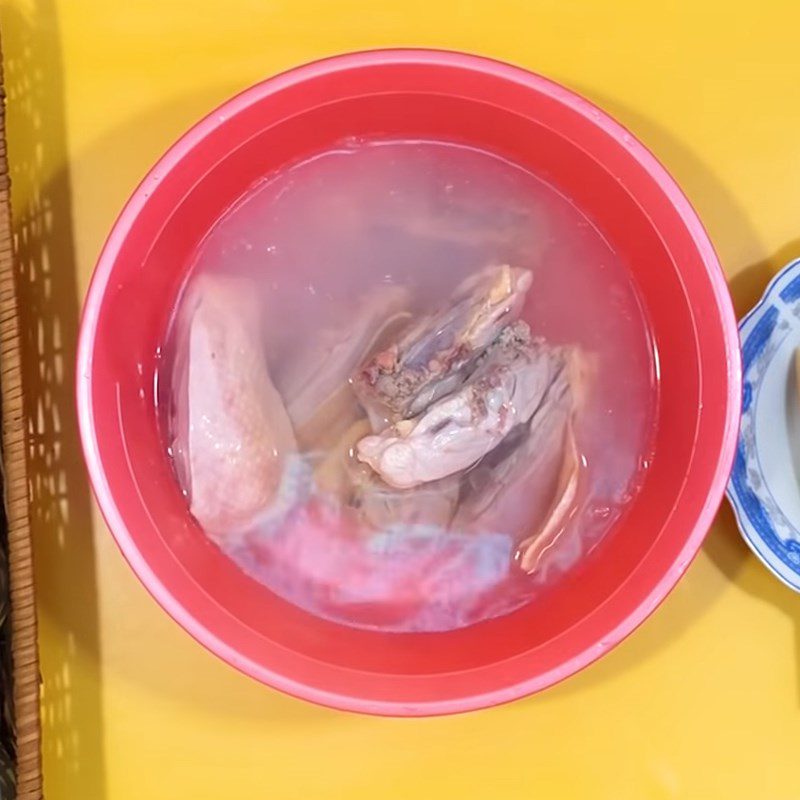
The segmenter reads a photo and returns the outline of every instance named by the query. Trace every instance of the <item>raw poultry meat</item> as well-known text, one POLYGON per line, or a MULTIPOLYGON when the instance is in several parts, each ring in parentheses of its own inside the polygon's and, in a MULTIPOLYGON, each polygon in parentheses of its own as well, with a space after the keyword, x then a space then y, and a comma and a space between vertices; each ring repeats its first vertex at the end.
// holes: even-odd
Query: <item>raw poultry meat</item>
POLYGON ((518 554, 520 568, 529 573, 537 569, 544 554, 553 547, 567 528, 575 509, 582 465, 575 438, 574 420, 585 390, 586 372, 583 355, 577 349, 561 350, 561 365, 553 374, 553 380, 529 422, 514 429, 504 442, 464 476, 461 501, 453 527, 463 531, 494 530, 506 532, 519 543, 518 554))
POLYGON ((401 526, 434 526, 443 531, 448 529, 458 506, 460 487, 460 480, 456 475, 409 489, 397 489, 378 479, 373 471, 362 465, 360 470, 356 466, 351 470, 353 487, 349 503, 359 511, 363 520, 377 532, 401 526))
POLYGON ((513 428, 530 420, 559 371, 563 368, 563 356, 558 349, 549 347, 540 339, 532 339, 527 323, 517 322, 505 328, 494 343, 482 354, 474 371, 459 389, 428 406, 418 417, 400 421, 379 434, 365 437, 357 443, 357 457, 371 466, 390 486, 405 489, 452 475, 472 466, 499 444, 513 428))
POLYGON ((435 526, 399 526, 377 533, 366 534, 352 510, 313 500, 292 512, 269 536, 250 536, 235 545, 234 557, 245 570, 267 584, 274 591, 312 613, 362 627, 394 631, 438 631, 454 629, 513 610, 525 601, 524 595, 507 596, 501 591, 508 577, 514 546, 509 536, 493 533, 466 536, 448 532, 435 526))
POLYGON ((358 299, 340 322, 309 340, 300 339, 290 356, 285 359, 285 368, 275 376, 301 448, 313 450, 325 450, 362 416, 353 401, 352 389, 347 382, 353 372, 369 353, 385 344, 386 337, 390 336, 410 317, 407 310, 409 294, 405 288, 394 286, 381 286, 358 299))
POLYGON ((373 355, 353 377, 353 387, 377 432, 393 422, 416 415, 438 399, 450 393, 463 382, 486 347, 494 341, 504 327, 518 318, 531 282, 531 272, 505 265, 486 269, 464 281, 456 291, 450 304, 445 308, 412 324, 395 343, 373 355))
POLYGON ((460 285, 451 309, 408 325, 406 295, 386 286, 349 324, 350 339, 332 330, 313 343, 300 343, 295 362, 280 375, 285 402, 270 378, 253 288, 235 279, 205 276, 193 282, 179 325, 174 453, 177 469, 196 519, 239 563, 278 592, 316 613, 393 630, 439 630, 457 627, 510 610, 524 601, 520 594, 504 594, 515 547, 522 571, 533 572, 567 527, 580 485, 580 461, 572 420, 585 385, 577 349, 550 346, 518 318, 531 279, 528 271, 504 267, 488 269, 460 285), (347 376, 374 349, 379 350, 348 384, 347 376), (354 390, 365 412, 354 403, 354 390))
POLYGON ((496 252, 512 253, 530 263, 538 259, 546 245, 547 235, 543 215, 529 205, 513 203, 507 194, 502 195, 502 202, 494 203, 484 195, 478 204, 459 191, 449 191, 446 203, 430 202, 417 209, 406 209, 404 214, 393 214, 375 221, 375 226, 381 231, 395 232, 399 231, 418 240, 447 243, 468 248, 480 248, 496 252))
POLYGON ((447 528, 456 510, 460 487, 458 478, 450 478, 410 490, 395 489, 379 479, 369 467, 357 461, 355 454, 356 443, 370 432, 369 422, 362 417, 348 429, 345 433, 328 451, 314 471, 317 488, 328 496, 341 498, 343 502, 357 511, 362 522, 374 531, 381 531, 397 525, 417 525, 422 524, 438 526, 443 530, 447 528))
POLYGON ((173 451, 179 476, 189 499, 192 514, 208 533, 220 536, 248 528, 275 499, 282 480, 285 455, 297 449, 293 429, 282 400, 271 381, 261 343, 257 309, 252 288, 238 279, 204 276, 194 281, 184 303, 185 315, 177 323, 184 341, 178 351, 173 451))

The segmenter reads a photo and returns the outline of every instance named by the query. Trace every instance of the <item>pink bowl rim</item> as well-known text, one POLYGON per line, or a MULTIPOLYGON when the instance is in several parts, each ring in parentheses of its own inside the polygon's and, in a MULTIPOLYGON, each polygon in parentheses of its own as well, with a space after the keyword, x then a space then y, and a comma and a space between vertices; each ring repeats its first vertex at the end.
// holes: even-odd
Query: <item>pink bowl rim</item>
POLYGON ((448 50, 418 48, 368 50, 327 57, 288 70, 251 86, 220 105, 181 136, 148 172, 117 217, 96 264, 84 304, 77 352, 76 375, 77 412, 84 456, 97 502, 107 525, 123 555, 141 582, 162 608, 200 644, 247 675, 295 697, 338 709, 379 715, 424 716, 458 713, 502 704, 547 688, 590 665, 634 631, 666 597, 698 552, 723 497, 734 458, 740 420, 741 370, 738 328, 725 277, 711 241, 691 203, 660 161, 626 128, 583 96, 541 75, 489 57, 448 50), (521 84, 561 102, 618 141, 624 141, 632 157, 647 171, 678 213, 703 261, 720 315, 727 362, 728 400, 719 457, 705 503, 677 558, 644 599, 601 640, 554 668, 514 685, 479 694, 439 701, 407 702, 367 699, 310 687, 242 656, 183 607, 156 575, 138 549, 118 507, 104 473, 92 419, 91 362, 100 308, 119 250, 158 180, 226 119, 275 92, 319 76, 349 68, 379 66, 386 63, 445 66, 471 70, 521 84))

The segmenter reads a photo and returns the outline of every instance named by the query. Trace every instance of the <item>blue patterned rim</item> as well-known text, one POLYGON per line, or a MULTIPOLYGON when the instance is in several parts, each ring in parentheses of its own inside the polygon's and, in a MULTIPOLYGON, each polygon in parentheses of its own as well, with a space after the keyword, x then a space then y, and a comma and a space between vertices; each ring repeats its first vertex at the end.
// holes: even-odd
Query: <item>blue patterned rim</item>
POLYGON ((761 380, 777 347, 792 332, 783 317, 791 312, 790 305, 800 302, 800 259, 795 259, 775 276, 754 308, 741 320, 739 327, 742 349, 743 389, 741 429, 727 494, 743 537, 762 562, 782 581, 796 591, 800 591, 800 533, 781 513, 765 484, 754 433, 754 423, 761 380))

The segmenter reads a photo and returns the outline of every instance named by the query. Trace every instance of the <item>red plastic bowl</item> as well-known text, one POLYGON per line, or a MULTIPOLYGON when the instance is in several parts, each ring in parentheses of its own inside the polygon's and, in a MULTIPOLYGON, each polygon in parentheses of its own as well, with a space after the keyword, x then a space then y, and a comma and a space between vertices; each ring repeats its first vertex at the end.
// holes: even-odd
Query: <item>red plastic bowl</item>
POLYGON ((458 712, 501 703, 542 689, 580 669, 610 649, 643 620, 674 585, 698 549, 722 497, 735 446, 740 400, 740 371, 737 330, 723 276, 709 240, 688 201, 664 169, 634 137, 590 103, 550 81, 511 66, 463 54, 427 51, 381 51, 348 55, 308 65, 266 81, 232 99, 189 131, 154 167, 123 210, 100 257, 85 306, 78 356, 78 405, 85 456, 101 509, 126 559, 159 603, 201 643, 243 672, 291 694, 338 708, 383 714, 418 715, 458 712), (624 520, 598 553, 543 600, 507 617, 448 634, 392 635, 347 628, 307 615, 248 578, 208 542, 189 515, 177 487, 157 429, 154 389, 159 351, 174 298, 195 248, 224 210, 258 178, 290 160, 350 135, 390 134, 463 140, 502 154, 546 178, 574 200, 630 264, 651 321, 660 363, 660 397, 655 454, 646 482, 624 520))

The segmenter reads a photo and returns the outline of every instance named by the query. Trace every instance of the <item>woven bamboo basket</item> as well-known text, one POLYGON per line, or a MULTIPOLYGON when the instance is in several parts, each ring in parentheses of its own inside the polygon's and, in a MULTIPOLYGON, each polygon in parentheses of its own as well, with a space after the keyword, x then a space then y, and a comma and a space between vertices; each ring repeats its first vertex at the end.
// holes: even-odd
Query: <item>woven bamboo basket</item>
POLYGON ((15 278, 9 191, 10 186, 5 135, 5 94, 2 81, 2 56, 0 52, 0 394, 2 405, 2 440, 8 532, 13 670, 13 690, 17 771, 17 800, 39 800, 42 796, 40 701, 40 679, 37 640, 37 627, 33 571, 22 381, 19 312, 15 278))

